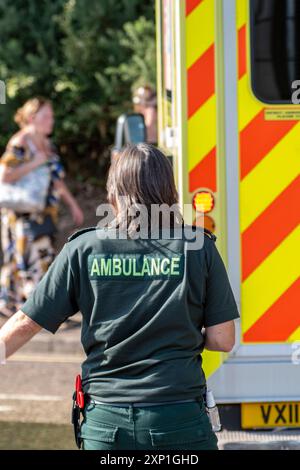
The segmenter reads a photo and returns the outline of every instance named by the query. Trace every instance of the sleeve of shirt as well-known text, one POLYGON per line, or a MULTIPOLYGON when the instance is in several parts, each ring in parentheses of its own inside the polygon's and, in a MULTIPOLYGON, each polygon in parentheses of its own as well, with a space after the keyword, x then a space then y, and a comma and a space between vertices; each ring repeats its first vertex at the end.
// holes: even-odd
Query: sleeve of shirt
POLYGON ((204 327, 209 327, 228 321, 239 318, 239 314, 237 306, 230 284, 224 263, 218 251, 214 241, 209 240, 205 249, 207 268, 206 289, 204 309, 204 327))
POLYGON ((64 179, 65 177, 66 176, 64 167, 59 156, 58 155, 54 155, 50 161, 50 167, 52 178, 53 181, 58 180, 64 179))
POLYGON ((20 309, 39 325, 49 331, 55 333, 61 324, 69 317, 77 313, 79 309, 77 304, 74 285, 74 279, 69 260, 68 247, 66 243, 38 284, 27 300, 20 309))
POLYGON ((53 170, 54 179, 64 179, 65 177, 66 176, 64 167, 60 159, 59 162, 58 160, 54 166, 54 172, 53 170))

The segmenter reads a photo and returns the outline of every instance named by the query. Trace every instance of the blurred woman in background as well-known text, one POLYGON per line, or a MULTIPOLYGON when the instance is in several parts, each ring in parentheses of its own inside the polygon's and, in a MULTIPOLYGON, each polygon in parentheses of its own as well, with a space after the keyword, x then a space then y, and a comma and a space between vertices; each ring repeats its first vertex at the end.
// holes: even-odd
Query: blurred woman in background
POLYGON ((65 172, 62 164, 49 137, 52 133, 54 122, 53 108, 50 101, 40 97, 36 97, 27 101, 15 114, 15 120, 21 129, 12 136, 7 145, 6 150, 0 160, 0 181, 4 183, 11 183, 15 182, 41 165, 48 165, 50 175, 45 207, 41 212, 27 213, 18 212, 5 207, 1 207, 1 239, 3 258, 0 280, 0 315, 9 316, 16 311, 25 300, 47 270, 56 255, 53 245, 58 215, 58 207, 60 197, 70 209, 75 226, 80 226, 83 222, 83 214, 79 206, 64 182, 65 172))

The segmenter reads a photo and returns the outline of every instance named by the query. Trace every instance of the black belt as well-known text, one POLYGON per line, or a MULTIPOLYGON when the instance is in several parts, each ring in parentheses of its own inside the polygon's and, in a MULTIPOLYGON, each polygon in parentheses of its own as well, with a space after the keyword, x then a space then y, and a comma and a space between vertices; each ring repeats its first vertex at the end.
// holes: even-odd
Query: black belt
POLYGON ((173 401, 159 402, 135 402, 119 403, 117 404, 113 402, 104 402, 96 400, 90 397, 88 397, 88 402, 92 403, 97 404, 122 407, 130 406, 137 407, 145 407, 152 406, 169 405, 182 403, 193 402, 198 402, 199 400, 198 398, 194 398, 190 399, 173 401))

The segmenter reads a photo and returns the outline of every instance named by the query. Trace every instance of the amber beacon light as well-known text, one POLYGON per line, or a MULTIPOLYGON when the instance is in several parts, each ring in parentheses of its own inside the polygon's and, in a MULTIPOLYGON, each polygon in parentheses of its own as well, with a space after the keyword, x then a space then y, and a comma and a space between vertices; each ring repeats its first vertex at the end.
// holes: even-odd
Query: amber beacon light
POLYGON ((193 205, 196 211, 202 212, 205 214, 209 213, 214 207, 214 198, 212 194, 208 191, 198 191, 193 197, 193 205))

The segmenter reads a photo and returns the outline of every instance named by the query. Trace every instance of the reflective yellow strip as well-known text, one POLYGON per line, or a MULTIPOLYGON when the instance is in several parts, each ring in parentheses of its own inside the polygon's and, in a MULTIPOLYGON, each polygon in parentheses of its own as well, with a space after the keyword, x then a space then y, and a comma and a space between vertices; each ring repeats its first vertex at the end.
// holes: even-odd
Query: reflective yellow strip
POLYGON ((239 106, 239 131, 243 130, 255 117, 265 106, 252 96, 252 92, 249 85, 249 77, 247 73, 239 80, 238 85, 238 97, 240 105, 239 106))
POLYGON ((216 97, 214 94, 188 121, 188 153, 189 157, 188 162, 188 170, 190 171, 216 146, 216 97))
POLYGON ((186 62, 188 69, 214 42, 214 37, 215 33, 213 25, 214 25, 214 0, 205 0, 189 14, 186 20, 186 62))
POLYGON ((248 11, 247 0, 237 0, 237 28, 239 29, 246 23, 248 15, 248 11))
MULTIPOLYGON (((300 341, 300 325, 292 334, 288 339, 287 341, 289 342, 300 341)), ((300 345, 299 346, 300 348, 300 345)))
POLYGON ((300 227, 290 233, 288 237, 280 244, 276 250, 272 252, 256 270, 243 282, 242 297, 243 314, 242 317, 242 327, 243 331, 247 331, 266 311, 298 278, 299 274, 299 264, 295 262, 295 255, 299 252, 300 240, 300 227))
MULTIPOLYGON (((253 93, 251 88, 250 77, 250 73, 246 73, 238 82, 238 95, 239 105, 238 114, 239 120, 238 118, 239 131, 245 128, 254 118, 265 106, 265 105, 258 100, 253 93)), ((237 28, 238 30, 246 24, 248 20, 248 0, 237 0, 237 28)))
POLYGON ((299 161, 300 123, 298 123, 258 164, 243 180, 240 184, 241 209, 240 214, 241 231, 243 232, 294 179, 299 173, 299 161))
MULTIPOLYGON (((203 159, 208 154, 215 148, 217 136, 216 133, 217 120, 216 113, 216 98, 214 94, 188 119, 187 126, 187 151, 188 171, 193 170, 203 159)), ((204 0, 190 13, 186 19, 186 68, 187 70, 200 59, 215 42, 215 0, 204 0)), ((204 351, 203 356, 203 367, 207 378, 218 369, 222 364, 224 355, 218 352, 204 351)), ((201 80, 199 80, 199 87, 201 87, 201 80)))
POLYGON ((225 354, 225 353, 214 352, 206 350, 205 349, 201 355, 202 357, 204 370, 206 378, 207 378, 213 374, 222 364, 224 360, 225 354))

